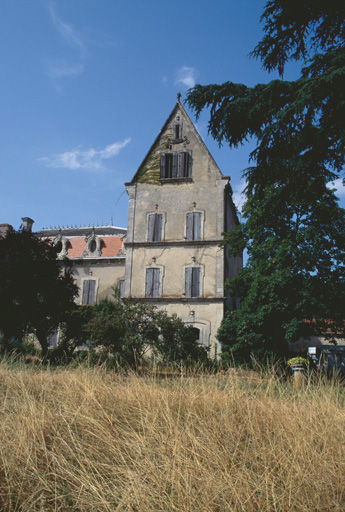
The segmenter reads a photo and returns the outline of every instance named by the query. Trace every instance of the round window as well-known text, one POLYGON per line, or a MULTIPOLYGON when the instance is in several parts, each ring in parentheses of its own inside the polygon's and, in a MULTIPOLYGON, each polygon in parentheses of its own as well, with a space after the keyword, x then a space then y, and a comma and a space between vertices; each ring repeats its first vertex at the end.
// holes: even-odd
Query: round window
POLYGON ((92 253, 96 251, 97 245, 95 240, 93 240, 95 239, 91 240, 89 247, 90 252, 92 252, 92 253))

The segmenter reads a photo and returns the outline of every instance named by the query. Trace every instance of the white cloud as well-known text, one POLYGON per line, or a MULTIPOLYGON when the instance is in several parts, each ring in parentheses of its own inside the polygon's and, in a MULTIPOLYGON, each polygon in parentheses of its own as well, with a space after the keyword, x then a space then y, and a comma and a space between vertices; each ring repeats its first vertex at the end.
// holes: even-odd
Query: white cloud
POLYGON ((84 70, 84 63, 86 59, 86 47, 81 36, 78 32, 72 25, 65 22, 57 15, 54 2, 50 2, 49 7, 49 12, 54 26, 65 43, 73 50, 75 50, 73 57, 74 63, 69 63, 66 58, 63 59, 52 61, 48 64, 48 75, 52 80, 54 87, 59 91, 61 91, 61 79, 68 77, 78 76, 82 74, 84 70))
POLYGON ((343 184, 343 179, 339 178, 333 182, 328 183, 328 188, 336 189, 336 194, 337 196, 342 198, 345 197, 345 187, 343 184))
POLYGON ((123 141, 115 142, 100 150, 96 150, 92 148, 84 150, 77 148, 67 152, 56 154, 51 157, 43 157, 38 160, 48 167, 53 168, 62 168, 74 170, 78 169, 93 170, 101 169, 103 167, 102 160, 110 159, 117 155, 123 147, 124 148, 131 140, 131 138, 127 138, 123 141))
POLYGON ((191 88, 195 86, 196 80, 198 74, 197 70, 193 67, 184 66, 180 68, 179 68, 176 73, 175 85, 182 85, 187 88, 191 88))
POLYGON ((55 8, 55 4, 52 2, 49 7, 49 11, 54 25, 58 31, 63 40, 72 48, 77 49, 80 53, 80 57, 85 57, 86 53, 86 47, 83 41, 81 36, 78 32, 72 25, 65 22, 57 15, 55 8))
POLYGON ((239 184, 233 186, 233 201, 238 211, 241 212, 243 204, 244 204, 245 200, 244 188, 244 184, 240 182, 239 184))

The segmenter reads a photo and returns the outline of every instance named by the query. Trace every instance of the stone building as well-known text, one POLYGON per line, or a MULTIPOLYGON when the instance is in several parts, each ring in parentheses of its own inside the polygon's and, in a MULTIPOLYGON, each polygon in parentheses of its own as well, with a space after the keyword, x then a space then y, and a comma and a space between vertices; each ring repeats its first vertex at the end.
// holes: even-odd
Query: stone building
POLYGON ((67 256, 80 289, 79 304, 94 304, 101 298, 112 294, 116 287, 121 297, 134 297, 165 309, 169 314, 176 313, 186 323, 195 327, 200 343, 211 347, 211 355, 215 356, 219 351, 216 334, 224 315, 225 307, 236 308, 236 299, 226 296, 224 285, 225 279, 236 274, 242 265, 242 255, 229 257, 227 248, 219 245, 222 240, 222 232, 232 230, 238 223, 229 177, 222 174, 178 98, 176 104, 147 154, 130 182, 125 184, 129 199, 128 224, 127 229, 108 226, 43 229, 36 235, 52 239, 57 251, 57 257, 62 259, 67 256))
POLYGON ((233 229, 238 222, 228 177, 223 175, 199 135, 181 103, 178 100, 168 118, 131 181, 125 184, 129 198, 124 291, 124 297, 137 297, 167 310, 170 314, 175 313, 187 323, 199 330, 199 342, 212 347, 213 355, 219 350, 216 339, 217 330, 223 318, 225 306, 235 307, 234 299, 225 296, 224 282, 226 278, 235 275, 242 265, 242 255, 230 258, 226 247, 219 247, 223 232, 233 229))

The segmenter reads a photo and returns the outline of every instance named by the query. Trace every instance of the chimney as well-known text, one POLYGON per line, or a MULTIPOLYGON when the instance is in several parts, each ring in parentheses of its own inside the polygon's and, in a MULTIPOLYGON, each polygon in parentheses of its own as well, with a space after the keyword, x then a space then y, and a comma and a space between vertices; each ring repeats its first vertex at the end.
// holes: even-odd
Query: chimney
POLYGON ((22 227, 23 231, 27 231, 30 232, 32 231, 32 227, 34 222, 35 221, 28 217, 23 217, 22 220, 22 227))

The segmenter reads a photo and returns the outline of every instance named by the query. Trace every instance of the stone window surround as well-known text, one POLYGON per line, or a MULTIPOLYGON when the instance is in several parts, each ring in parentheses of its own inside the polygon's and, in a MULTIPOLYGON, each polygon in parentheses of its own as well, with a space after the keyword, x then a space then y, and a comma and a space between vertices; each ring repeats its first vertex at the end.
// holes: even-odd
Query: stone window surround
POLYGON ((96 257, 101 257, 101 244, 102 240, 99 236, 95 234, 94 229, 91 234, 87 237, 85 238, 86 244, 86 248, 83 254, 83 257, 87 258, 96 257), (96 248, 92 253, 91 248, 91 244, 94 240, 96 244, 96 248))
POLYGON ((98 303, 97 302, 99 285, 100 278, 95 277, 90 275, 91 276, 86 277, 81 279, 81 284, 79 296, 79 305, 84 305, 82 302, 83 295, 84 281, 88 281, 93 280, 95 281, 95 287, 94 304, 98 303))
MULTIPOLYGON (((154 210, 146 213, 146 241, 149 242, 149 220, 149 216, 154 214, 158 214, 162 215, 161 232, 161 238, 160 242, 164 242, 165 238, 165 233, 167 218, 167 213, 163 211, 158 210, 154 210)), ((151 243, 157 243, 155 242, 150 242, 151 243)))
POLYGON ((62 250, 58 253, 57 254, 57 258, 60 259, 67 257, 67 246, 68 240, 65 236, 64 238, 60 232, 53 240, 53 244, 54 248, 60 241, 62 244, 62 250))
POLYGON ((185 217, 184 226, 184 232, 183 237, 186 241, 187 239, 187 213, 200 213, 200 241, 204 240, 204 225, 206 218, 205 210, 194 208, 196 207, 191 207, 186 213, 185 217))
POLYGON ((210 346, 211 326, 211 322, 207 320, 201 319, 203 318, 198 318, 196 314, 193 315, 190 313, 189 317, 181 320, 186 324, 199 329, 201 334, 200 337, 200 344, 208 347, 210 346))
POLYGON ((160 270, 159 275, 159 292, 158 297, 162 297, 163 295, 163 280, 165 272, 165 268, 163 265, 155 264, 157 263, 153 263, 149 265, 145 265, 143 268, 143 297, 147 296, 146 295, 146 270, 152 268, 152 269, 157 268, 160 270))

